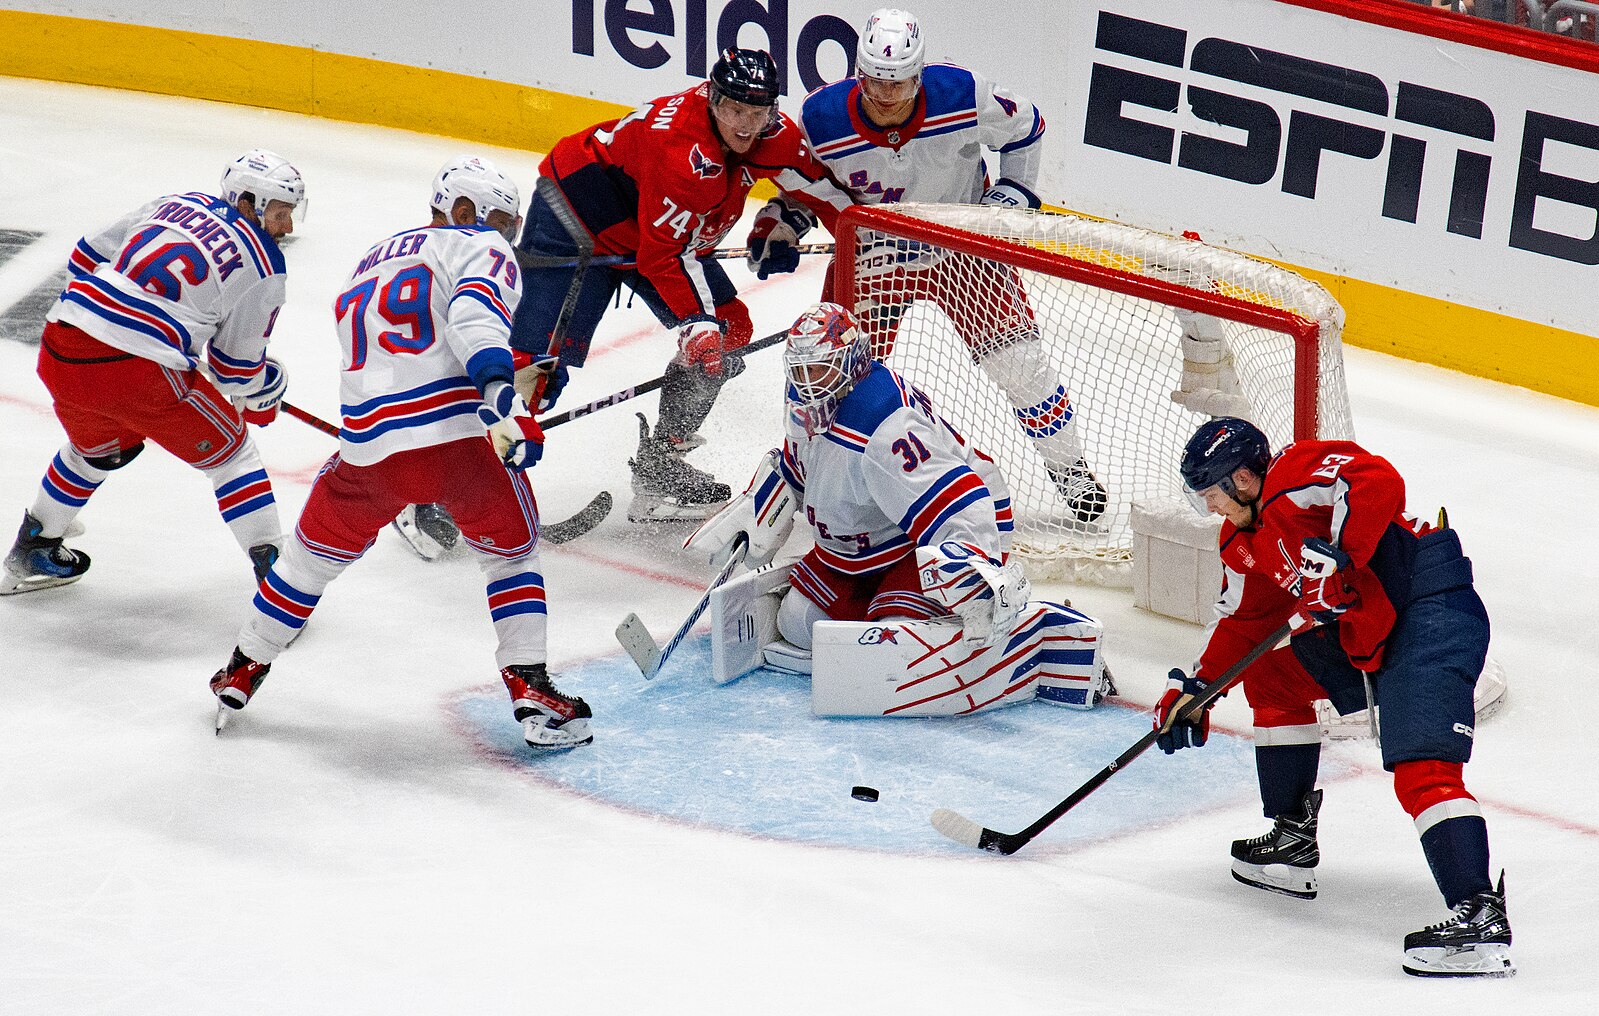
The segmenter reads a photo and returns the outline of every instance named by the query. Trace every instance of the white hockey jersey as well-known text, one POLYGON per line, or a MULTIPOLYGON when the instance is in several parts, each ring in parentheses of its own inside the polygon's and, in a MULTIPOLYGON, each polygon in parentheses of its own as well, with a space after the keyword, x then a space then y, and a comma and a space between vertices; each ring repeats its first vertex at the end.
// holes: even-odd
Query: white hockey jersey
POLYGON ((199 367, 201 353, 224 394, 235 396, 255 392, 262 382, 266 345, 285 296, 285 263, 277 242, 221 199, 198 192, 161 197, 79 241, 68 263, 73 277, 46 318, 70 324, 108 345, 181 371, 199 367))
POLYGON ((862 110, 857 79, 847 78, 812 91, 803 104, 800 123, 814 153, 859 203, 930 202, 977 203, 988 184, 983 154, 985 148, 998 152, 999 176, 1035 191, 1042 158, 1043 118, 1034 103, 985 81, 962 67, 931 63, 924 67, 914 113, 904 126, 882 129, 869 122, 862 110))
POLYGON ((520 276, 510 246, 496 231, 478 226, 426 227, 399 233, 373 246, 357 265, 333 309, 343 345, 341 458, 357 466, 371 465, 395 453, 486 434, 478 413, 484 386, 491 380, 511 381, 513 370, 508 342, 512 317, 520 298, 520 276))
POLYGON ((804 520, 811 526, 821 561, 845 574, 878 573, 921 546, 956 540, 974 544, 998 560, 1008 551, 1013 526, 1009 490, 993 461, 969 446, 932 408, 926 396, 888 366, 878 362, 841 402, 836 420, 827 432, 812 438, 790 413, 778 470, 802 499, 804 520))

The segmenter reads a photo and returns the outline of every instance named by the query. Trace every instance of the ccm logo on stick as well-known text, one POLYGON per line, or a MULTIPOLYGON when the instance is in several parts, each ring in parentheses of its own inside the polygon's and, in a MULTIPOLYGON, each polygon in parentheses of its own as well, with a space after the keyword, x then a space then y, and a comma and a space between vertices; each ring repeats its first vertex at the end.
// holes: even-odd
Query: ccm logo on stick
MULTIPOLYGON (((1398 221, 1417 223, 1427 142, 1420 134, 1442 132, 1453 137, 1453 179, 1445 227, 1449 233, 1482 239, 1497 125, 1493 109, 1480 99, 1401 80, 1393 94, 1381 78, 1367 72, 1219 38, 1202 38, 1189 51, 1187 31, 1100 11, 1095 49, 1155 65, 1188 70, 1222 86, 1233 83, 1280 95, 1270 102, 1194 83, 1186 84, 1187 107, 1193 118, 1240 132, 1242 141, 1223 140, 1203 132, 1181 131, 1123 114, 1128 106, 1177 113, 1185 85, 1157 67, 1148 72, 1096 62, 1092 69, 1083 140, 1085 144, 1163 163, 1181 168, 1256 186, 1279 180, 1282 192, 1314 200, 1325 153, 1372 161, 1387 152, 1380 214, 1398 221), (1317 112, 1331 106, 1349 110, 1349 118, 1317 112)), ((1571 146, 1599 155, 1599 126, 1525 109, 1508 239, 1509 246, 1580 264, 1599 265, 1599 182, 1563 176, 1543 169, 1544 149, 1571 146), (1570 235, 1532 224, 1539 200, 1574 206, 1596 223, 1589 236, 1570 235)))

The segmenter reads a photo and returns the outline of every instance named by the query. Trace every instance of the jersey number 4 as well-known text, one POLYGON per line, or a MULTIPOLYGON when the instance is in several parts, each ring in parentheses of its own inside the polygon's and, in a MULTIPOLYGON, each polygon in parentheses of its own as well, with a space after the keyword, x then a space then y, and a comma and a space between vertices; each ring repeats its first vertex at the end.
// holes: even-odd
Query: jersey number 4
POLYGON ((368 351, 369 321, 378 330, 377 341, 381 348, 392 353, 421 353, 432 346, 436 338, 431 308, 432 273, 426 265, 414 265, 398 272, 379 288, 379 278, 373 277, 364 280, 342 294, 335 301, 336 321, 349 326, 350 343, 348 371, 364 368, 368 351))

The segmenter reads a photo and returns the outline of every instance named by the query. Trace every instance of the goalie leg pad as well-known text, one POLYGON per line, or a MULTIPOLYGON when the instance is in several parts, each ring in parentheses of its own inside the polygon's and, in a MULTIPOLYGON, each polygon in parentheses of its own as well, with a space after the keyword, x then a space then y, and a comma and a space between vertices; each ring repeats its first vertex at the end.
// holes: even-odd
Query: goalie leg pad
POLYGON ((812 709, 817 716, 943 716, 976 713, 1032 700, 1042 680, 1056 689, 1050 701, 1089 709, 1095 701, 1094 685, 1105 680, 1100 651, 1101 626, 1096 620, 1058 604, 1036 601, 1029 603, 1012 624, 1008 636, 974 647, 963 639, 960 626, 952 621, 818 622, 813 629, 812 709))

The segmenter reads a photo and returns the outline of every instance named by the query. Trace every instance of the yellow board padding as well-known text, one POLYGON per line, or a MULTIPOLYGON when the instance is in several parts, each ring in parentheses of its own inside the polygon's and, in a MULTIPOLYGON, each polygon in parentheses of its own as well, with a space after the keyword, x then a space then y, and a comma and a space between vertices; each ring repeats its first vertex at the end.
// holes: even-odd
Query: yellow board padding
POLYGON ((598 122, 624 115, 630 107, 461 74, 291 46, 175 30, 0 9, 0 74, 103 86, 212 100, 404 129, 538 152, 546 151, 560 138, 598 122))
MULTIPOLYGON (((265 42, 27 12, 0 10, 0 74, 104 86, 220 101, 416 131, 543 153, 567 134, 626 113, 627 106, 455 73, 265 42)), ((1599 339, 1384 286, 1284 265, 1326 286, 1346 309, 1346 343, 1599 406, 1599 339)), ((764 182, 753 195, 769 197, 774 189, 764 182)))

